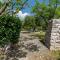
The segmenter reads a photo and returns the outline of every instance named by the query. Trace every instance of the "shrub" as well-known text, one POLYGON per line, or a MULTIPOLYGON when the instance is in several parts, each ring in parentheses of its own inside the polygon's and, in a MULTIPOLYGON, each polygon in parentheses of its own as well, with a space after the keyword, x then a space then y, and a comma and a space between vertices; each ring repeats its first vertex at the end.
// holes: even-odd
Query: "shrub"
POLYGON ((3 46, 6 44, 12 43, 13 44, 17 43, 18 41, 19 36, 21 29, 21 22, 18 18, 7 15, 8 16, 2 15, 4 16, 0 16, 0 45, 3 46))

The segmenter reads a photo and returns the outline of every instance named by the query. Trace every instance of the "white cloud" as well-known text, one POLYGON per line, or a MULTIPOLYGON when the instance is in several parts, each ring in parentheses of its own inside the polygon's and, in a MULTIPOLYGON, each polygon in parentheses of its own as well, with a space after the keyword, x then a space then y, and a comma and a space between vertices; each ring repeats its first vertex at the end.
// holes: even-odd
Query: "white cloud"
POLYGON ((29 16, 31 14, 27 13, 22 13, 22 11, 20 11, 17 13, 17 17, 18 17, 22 20, 24 20, 26 16, 29 16))

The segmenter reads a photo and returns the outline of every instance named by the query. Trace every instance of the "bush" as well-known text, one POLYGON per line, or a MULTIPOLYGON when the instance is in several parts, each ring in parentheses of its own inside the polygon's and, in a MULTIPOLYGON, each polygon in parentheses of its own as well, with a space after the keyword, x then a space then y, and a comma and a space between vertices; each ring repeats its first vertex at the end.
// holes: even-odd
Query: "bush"
POLYGON ((2 15, 4 16, 0 16, 0 45, 3 46, 6 44, 12 43, 13 44, 17 43, 18 41, 19 36, 21 29, 21 22, 18 18, 14 17, 7 15, 9 16, 2 15))

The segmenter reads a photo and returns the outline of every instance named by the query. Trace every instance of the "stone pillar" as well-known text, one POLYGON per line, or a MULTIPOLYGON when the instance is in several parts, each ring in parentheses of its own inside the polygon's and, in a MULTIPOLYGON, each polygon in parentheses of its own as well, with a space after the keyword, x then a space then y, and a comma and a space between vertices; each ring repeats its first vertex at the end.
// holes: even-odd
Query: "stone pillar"
POLYGON ((53 20, 49 21, 48 28, 46 33, 45 44, 50 50, 60 50, 60 19, 51 19, 53 20))

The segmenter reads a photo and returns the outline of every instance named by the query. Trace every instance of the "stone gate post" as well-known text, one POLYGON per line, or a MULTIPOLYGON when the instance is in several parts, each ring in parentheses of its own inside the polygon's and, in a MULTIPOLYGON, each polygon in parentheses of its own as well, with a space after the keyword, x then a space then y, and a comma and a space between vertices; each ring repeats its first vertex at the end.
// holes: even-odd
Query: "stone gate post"
POLYGON ((52 19, 51 21, 50 19, 48 26, 45 39, 45 45, 51 50, 60 50, 60 19, 52 19))

